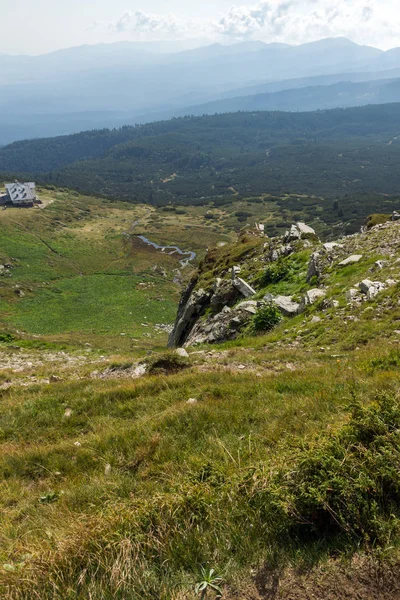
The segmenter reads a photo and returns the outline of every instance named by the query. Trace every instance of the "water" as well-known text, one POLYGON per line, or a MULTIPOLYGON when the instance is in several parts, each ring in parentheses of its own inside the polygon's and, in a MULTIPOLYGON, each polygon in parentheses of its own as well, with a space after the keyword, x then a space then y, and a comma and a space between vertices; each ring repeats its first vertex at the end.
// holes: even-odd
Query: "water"
POLYGON ((192 261, 196 258, 196 253, 192 251, 184 251, 177 246, 163 246, 156 244, 158 243, 153 242, 143 235, 136 236, 147 244, 170 255, 172 255, 176 253, 182 256, 187 257, 180 260, 180 264, 184 267, 188 265, 192 261))

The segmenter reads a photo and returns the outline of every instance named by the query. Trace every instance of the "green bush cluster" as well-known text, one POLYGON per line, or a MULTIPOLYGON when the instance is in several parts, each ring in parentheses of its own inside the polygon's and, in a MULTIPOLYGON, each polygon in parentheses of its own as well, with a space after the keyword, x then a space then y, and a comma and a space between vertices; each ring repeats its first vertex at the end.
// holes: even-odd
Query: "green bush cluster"
POLYGON ((324 438, 318 443, 304 448, 299 452, 296 467, 280 476, 280 506, 284 507, 289 520, 289 528, 308 540, 316 535, 335 540, 340 535, 358 544, 386 545, 397 528, 400 515, 400 404, 391 396, 384 395, 366 409, 359 402, 353 406, 350 422, 329 439, 324 438))
POLYGON ((273 303, 269 303, 264 306, 258 310, 253 319, 253 327, 256 332, 269 331, 275 327, 282 320, 282 316, 277 306, 273 303))
POLYGON ((286 261, 278 261, 273 263, 268 264, 261 278, 261 285, 265 286, 271 284, 280 282, 288 276, 290 270, 289 265, 286 261))

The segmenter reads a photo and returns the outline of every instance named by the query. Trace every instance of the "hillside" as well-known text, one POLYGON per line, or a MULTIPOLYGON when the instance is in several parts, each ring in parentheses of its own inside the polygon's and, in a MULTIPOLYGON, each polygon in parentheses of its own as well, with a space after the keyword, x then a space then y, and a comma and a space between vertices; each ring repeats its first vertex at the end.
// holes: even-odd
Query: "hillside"
POLYGON ((37 347, 79 351, 91 349, 99 353, 123 348, 134 353, 145 347, 164 346, 173 320, 180 288, 194 270, 195 260, 183 267, 180 261, 184 259, 171 248, 163 252, 143 242, 138 236, 143 235, 158 245, 178 246, 184 251, 189 250, 201 258, 209 242, 231 239, 229 229, 218 233, 214 224, 204 218, 205 209, 181 214, 178 226, 175 211, 158 211, 147 206, 114 202, 63 190, 38 189, 42 208, 28 209, 8 208, 0 212, 1 237, 0 242, 0 328, 18 340, 17 345, 28 350, 37 347))
POLYGON ((373 212, 390 212, 397 207, 397 196, 400 185, 397 165, 399 152, 400 104, 296 114, 279 112, 241 113, 178 119, 141 126, 89 132, 63 137, 14 143, 0 150, 0 170, 10 175, 23 172, 48 184, 55 184, 76 189, 83 193, 100 195, 109 198, 159 206, 171 204, 188 205, 222 205, 238 199, 244 200, 254 198, 259 202, 267 195, 276 197, 275 207, 282 215, 283 226, 287 226, 286 211, 306 211, 312 206, 304 220, 319 219, 330 226, 348 222, 348 231, 356 231, 367 214, 373 212), (299 200, 289 204, 281 200, 289 196, 299 200))
POLYGON ((244 94, 199 105, 192 106, 173 111, 171 116, 198 115, 244 111, 310 111, 352 107, 399 102, 400 98, 400 79, 384 79, 380 81, 372 81, 354 82, 348 79, 348 74, 343 74, 341 81, 328 85, 319 85, 290 88, 270 93, 244 94))
MULTIPOLYGON (((111 127, 150 121, 169 116, 193 106, 221 99, 235 89, 298 78, 347 74, 339 81, 356 81, 360 72, 365 74, 364 81, 368 81, 368 73, 380 74, 400 66, 398 48, 385 52, 376 48, 356 44, 345 38, 332 38, 297 46, 286 44, 267 44, 260 42, 245 42, 223 45, 217 43, 199 47, 201 40, 187 40, 183 43, 123 43, 88 45, 66 49, 38 56, 14 56, 0 55, 0 111, 4 118, 0 124, 0 146, 19 139, 68 134, 94 128, 111 127)), ((284 82, 282 89, 289 89, 284 82)))
POLYGON ((398 394, 400 225, 375 215, 368 230, 324 246, 310 230, 293 227, 285 238, 267 238, 247 228, 235 242, 208 251, 182 300, 179 318, 188 303, 188 294, 207 297, 203 314, 191 312, 197 323, 205 323, 205 330, 216 316, 234 311, 243 300, 225 296, 232 272, 255 288, 255 296, 246 299, 248 320, 241 332, 223 344, 187 346, 187 351, 156 351, 135 356, 123 344, 87 361, 66 350, 56 372, 55 349, 31 348, 25 361, 22 341, 3 339, 0 345, 2 363, 0 421, 2 532, 0 543, 0 591, 5 599, 89 597, 95 599, 195 599, 195 586, 205 580, 219 586, 228 600, 292 599, 342 600, 399 598, 399 450, 400 416, 398 394), (306 296, 316 298, 296 314, 270 324, 263 309, 281 295, 298 304, 306 296), (375 283, 363 292, 358 283, 367 279, 375 283), (341 265, 353 253, 361 257, 357 262, 341 265), (33 372, 39 381, 26 381, 33 372))

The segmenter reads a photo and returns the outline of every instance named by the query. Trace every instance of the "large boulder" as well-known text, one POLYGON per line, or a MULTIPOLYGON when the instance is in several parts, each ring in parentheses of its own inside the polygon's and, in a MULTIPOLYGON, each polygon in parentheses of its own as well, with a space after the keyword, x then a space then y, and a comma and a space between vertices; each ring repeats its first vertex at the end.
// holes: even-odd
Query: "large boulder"
POLYGON ((306 307, 314 304, 318 301, 322 299, 326 296, 326 291, 320 288, 317 288, 307 291, 305 295, 301 301, 299 308, 299 312, 304 311, 306 307))
POLYGON ((296 225, 297 228, 301 235, 301 236, 312 235, 316 235, 315 230, 303 222, 297 222, 296 225))
POLYGON ((272 296, 271 294, 267 294, 264 298, 265 302, 270 302, 276 305, 284 316, 296 316, 299 312, 300 304, 293 301, 292 297, 279 295, 277 296, 272 296))

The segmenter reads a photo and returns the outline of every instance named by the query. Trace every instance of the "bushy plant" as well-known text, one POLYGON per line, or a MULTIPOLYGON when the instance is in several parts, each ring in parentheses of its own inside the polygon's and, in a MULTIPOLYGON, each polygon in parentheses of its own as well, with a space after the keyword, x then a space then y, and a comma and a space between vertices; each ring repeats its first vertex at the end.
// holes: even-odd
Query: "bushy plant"
POLYGON ((175 373, 189 367, 189 362, 187 358, 179 356, 179 355, 173 352, 165 352, 165 353, 158 355, 154 358, 149 359, 147 362, 147 372, 150 374, 162 374, 175 373))
POLYGON ((353 406, 350 422, 328 441, 324 440, 317 445, 302 449, 298 457, 297 467, 284 476, 286 480, 281 489, 282 505, 286 505, 288 515, 298 532, 308 537, 313 533, 326 538, 342 535, 354 541, 377 545, 387 543, 397 525, 400 515, 400 405, 393 397, 383 396, 373 405, 366 408, 358 403, 353 406))
POLYGON ((279 282, 286 278, 289 273, 289 264, 285 261, 279 261, 272 263, 268 264, 261 278, 261 285, 267 285, 279 282))
POLYGON ((257 332, 265 331, 269 331, 275 327, 282 320, 282 316, 277 306, 272 303, 268 303, 258 310, 253 319, 253 329, 257 332))

